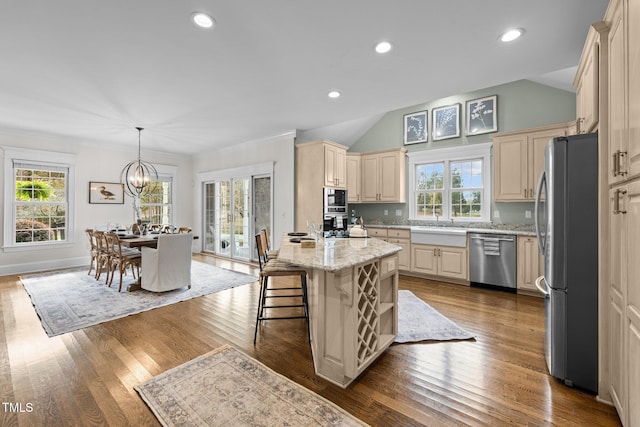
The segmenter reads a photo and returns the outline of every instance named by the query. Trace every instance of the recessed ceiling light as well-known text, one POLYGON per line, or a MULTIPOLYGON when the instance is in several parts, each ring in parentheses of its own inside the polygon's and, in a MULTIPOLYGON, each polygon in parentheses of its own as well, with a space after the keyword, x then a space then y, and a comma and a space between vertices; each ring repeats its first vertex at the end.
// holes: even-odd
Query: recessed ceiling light
POLYGON ((332 91, 328 93, 328 97, 331 98, 337 98, 341 96, 341 93, 337 91, 332 91))
POLYGON ((389 52, 392 48, 392 44, 386 41, 384 41, 379 43, 375 45, 375 51, 378 53, 385 53, 389 52))
POLYGON ((507 31, 500 36, 500 40, 503 42, 509 42, 515 40, 524 34, 524 30, 522 29, 512 29, 507 31))
POLYGON ((214 19, 205 13, 197 12, 192 15, 192 21, 198 26, 204 28, 210 28, 214 27, 215 23, 214 19))

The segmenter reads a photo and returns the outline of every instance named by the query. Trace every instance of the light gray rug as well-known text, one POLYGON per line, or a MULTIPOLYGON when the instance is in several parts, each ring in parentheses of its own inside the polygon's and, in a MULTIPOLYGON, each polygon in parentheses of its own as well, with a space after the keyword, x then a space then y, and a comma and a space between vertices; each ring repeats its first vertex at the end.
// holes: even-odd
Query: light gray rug
POLYGON ((464 330, 423 301, 407 290, 400 290, 398 294, 399 301, 398 314, 398 335, 395 341, 397 343, 401 343, 425 341, 464 340, 473 338, 473 336, 464 330))
POLYGON ((150 408, 163 426, 331 426, 359 426, 366 425, 331 402, 275 372, 256 360, 230 346, 226 345, 165 372, 134 388, 150 408))
MULTIPOLYGON (((47 335, 51 337, 79 329, 182 301, 257 281, 256 277, 216 267, 202 262, 192 261, 192 289, 184 288, 162 293, 155 293, 144 290, 129 292, 118 292, 117 277, 111 287, 105 286, 104 275, 97 282, 93 275, 87 275, 87 268, 63 270, 22 276, 21 280, 30 297, 47 335)), ((130 274, 123 279, 123 289, 130 283, 135 281, 130 274)))

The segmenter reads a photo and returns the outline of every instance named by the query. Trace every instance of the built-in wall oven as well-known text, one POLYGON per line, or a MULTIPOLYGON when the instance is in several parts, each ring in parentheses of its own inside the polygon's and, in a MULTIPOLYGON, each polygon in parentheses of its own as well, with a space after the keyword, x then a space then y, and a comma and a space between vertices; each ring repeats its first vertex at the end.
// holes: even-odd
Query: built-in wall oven
POLYGON ((347 228, 348 213, 347 191, 343 189, 325 188, 323 190, 323 231, 346 230, 347 228))

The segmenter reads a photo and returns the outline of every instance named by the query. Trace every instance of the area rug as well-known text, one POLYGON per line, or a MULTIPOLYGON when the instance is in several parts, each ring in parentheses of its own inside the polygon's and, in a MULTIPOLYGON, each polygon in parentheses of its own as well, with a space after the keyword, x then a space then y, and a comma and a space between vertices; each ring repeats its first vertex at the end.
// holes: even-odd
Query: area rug
MULTIPOLYGON (((192 261, 191 289, 185 288, 159 293, 142 290, 131 292, 119 292, 115 280, 111 287, 105 285, 104 274, 100 280, 95 280, 94 275, 87 275, 87 268, 63 270, 22 276, 21 280, 25 289, 29 295, 46 333, 50 337, 171 304, 257 281, 256 277, 216 267, 202 262, 192 261)), ((130 283, 135 281, 130 274, 123 281, 123 290, 130 283)))
POLYGON ((474 337, 426 303, 414 295, 411 291, 405 290, 400 290, 398 294, 399 303, 398 312, 398 333, 395 343, 401 343, 427 341, 464 340, 475 338, 474 337))
POLYGON ((357 426, 366 425, 331 402, 277 373, 256 360, 228 345, 224 345, 208 353, 163 373, 134 388, 150 408, 162 425, 167 426, 357 426))

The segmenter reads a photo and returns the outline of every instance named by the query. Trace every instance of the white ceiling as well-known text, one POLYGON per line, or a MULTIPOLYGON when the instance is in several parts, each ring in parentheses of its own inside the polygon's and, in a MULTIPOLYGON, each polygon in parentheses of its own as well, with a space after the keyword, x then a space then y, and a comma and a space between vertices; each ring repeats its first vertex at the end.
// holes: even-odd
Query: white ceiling
POLYGON ((347 145, 360 135, 358 129, 384 112, 528 77, 547 84, 561 83, 569 90, 573 71, 562 71, 577 65, 590 23, 603 18, 607 0, 433 0, 380 0, 120 0, 98 1, 76 0, 1 0, 0 13, 0 129, 29 133, 48 133, 95 143, 137 146, 136 126, 144 127, 142 148, 173 153, 193 154, 232 144, 272 137, 296 129, 321 134, 324 127, 343 136, 347 145), (214 30, 195 28, 189 18, 194 11, 208 12, 218 22, 214 30), (525 36, 508 46, 497 41, 498 34, 511 27, 526 28, 525 36), (377 55, 372 48, 380 40, 390 40, 395 48, 386 55, 377 55), (343 95, 338 99, 328 99, 327 92, 338 89, 343 95))

